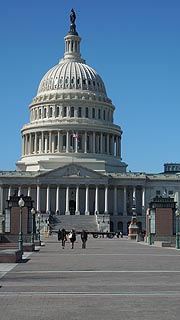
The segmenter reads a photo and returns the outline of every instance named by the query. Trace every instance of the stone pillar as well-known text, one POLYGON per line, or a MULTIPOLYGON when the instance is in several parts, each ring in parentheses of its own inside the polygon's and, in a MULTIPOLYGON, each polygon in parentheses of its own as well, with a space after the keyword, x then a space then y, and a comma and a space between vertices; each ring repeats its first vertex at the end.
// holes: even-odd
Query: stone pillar
POLYGON ((146 213, 145 212, 145 189, 143 186, 142 191, 142 214, 146 213))
POLYGON ((21 186, 19 186, 18 189, 18 195, 20 198, 21 194, 21 186))
POLYGON ((104 213, 107 214, 108 214, 108 186, 105 186, 105 208, 104 213))
POLYGON ((36 211, 40 212, 40 187, 41 186, 37 185, 36 198, 36 211))
POLYGON ((30 197, 31 195, 31 186, 28 186, 27 195, 28 196, 30 197))
POLYGON ((123 215, 127 215, 127 200, 126 187, 124 187, 124 198, 123 211, 123 215))
POLYGON ((80 214, 79 209, 79 186, 76 186, 76 209, 75 214, 78 215, 80 214))
POLYGON ((109 155, 109 134, 107 134, 107 155, 109 155))
POLYGON ((4 219, 3 210, 3 188, 4 187, 0 186, 0 233, 3 233, 3 223, 4 219))
POLYGON ((0 215, 4 214, 3 213, 3 188, 4 187, 0 186, 0 215))
POLYGON ((95 132, 93 130, 93 153, 95 153, 95 132))
POLYGON ((115 185, 114 190, 114 215, 117 215, 118 214, 117 205, 117 188, 115 185))
POLYGON ((69 207, 69 186, 67 186, 66 189, 66 209, 65 214, 68 215, 70 214, 69 207))
POLYGON ((8 200, 10 200, 11 192, 12 188, 13 187, 9 186, 8 193, 8 200))
POLYGON ((89 215, 89 187, 87 184, 86 188, 85 201, 85 215, 89 215))
POLYGON ((98 214, 99 212, 99 200, 98 197, 99 199, 98 194, 99 196, 98 192, 99 194, 98 186, 96 186, 95 195, 95 214, 98 214))
POLYGON ((49 213, 50 211, 50 188, 48 184, 47 188, 46 197, 46 212, 49 213))
POLYGON ((41 153, 44 153, 44 132, 42 132, 41 135, 41 153))
POLYGON ((32 134, 30 132, 29 145, 29 153, 32 154, 32 134))
POLYGON ((52 133, 50 130, 49 135, 49 153, 52 153, 52 133))
POLYGON ((57 186, 56 191, 56 214, 60 214, 59 201, 59 186, 57 186))
POLYGON ((34 147, 34 152, 36 155, 37 151, 37 132, 35 132, 35 136, 34 147))
POLYGON ((84 153, 87 153, 87 133, 85 130, 84 137, 84 153))
POLYGON ((69 133, 67 130, 66 137, 66 151, 68 154, 69 150, 69 133))

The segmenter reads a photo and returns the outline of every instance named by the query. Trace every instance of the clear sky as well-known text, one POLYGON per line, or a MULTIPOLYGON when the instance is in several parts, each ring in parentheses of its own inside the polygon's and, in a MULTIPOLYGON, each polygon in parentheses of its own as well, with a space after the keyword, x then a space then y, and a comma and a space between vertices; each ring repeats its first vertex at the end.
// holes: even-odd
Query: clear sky
POLYGON ((39 83, 44 74, 62 58, 64 53, 64 37, 69 31, 70 22, 69 17, 70 12, 73 7, 77 17, 76 22, 77 30, 82 39, 81 46, 81 53, 87 64, 97 71, 104 81, 108 96, 116 107, 114 122, 120 125, 123 131, 122 142, 122 158, 128 165, 128 170, 144 172, 162 172, 164 162, 180 162, 180 125, 180 0, 90 0, 50 0, 0 0, 0 39, 1 43, 0 62, 0 170, 15 170, 15 164, 21 157, 21 129, 24 124, 29 122, 29 111, 28 106, 36 94, 39 83))

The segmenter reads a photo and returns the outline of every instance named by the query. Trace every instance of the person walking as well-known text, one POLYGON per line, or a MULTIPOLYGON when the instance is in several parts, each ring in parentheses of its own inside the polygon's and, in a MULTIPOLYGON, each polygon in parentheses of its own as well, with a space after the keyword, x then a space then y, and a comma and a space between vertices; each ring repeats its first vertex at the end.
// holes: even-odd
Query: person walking
POLYGON ((69 238, 71 243, 71 249, 74 249, 74 243, 76 240, 76 234, 74 229, 72 229, 69 234, 69 238))
POLYGON ((65 247, 65 243, 67 239, 66 232, 67 231, 63 228, 61 231, 59 228, 58 235, 58 240, 60 241, 61 240, 63 250, 65 247))
POLYGON ((86 248, 86 244, 88 236, 88 233, 84 230, 82 230, 81 236, 82 244, 82 248, 85 249, 86 248))

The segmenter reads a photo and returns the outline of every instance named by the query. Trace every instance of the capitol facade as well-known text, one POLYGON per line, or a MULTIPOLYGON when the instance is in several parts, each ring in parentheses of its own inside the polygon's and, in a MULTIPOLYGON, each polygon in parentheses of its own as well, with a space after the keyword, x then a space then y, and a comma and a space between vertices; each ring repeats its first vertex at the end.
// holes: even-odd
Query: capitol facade
POLYGON ((80 46, 81 39, 76 29, 75 13, 72 9, 70 20, 70 30, 64 39, 65 43, 65 50, 64 57, 52 68, 46 73, 40 82, 36 95, 29 106, 30 114, 30 122, 24 125, 21 131, 22 137, 22 156, 18 162, 16 171, 0 171, 0 231, 2 231, 2 223, 6 218, 7 200, 14 194, 31 196, 34 202, 34 206, 37 212, 54 214, 65 217, 72 216, 88 216, 95 219, 98 229, 103 228, 108 231, 121 231, 126 235, 131 218, 133 210, 136 212, 138 224, 141 230, 146 230, 146 211, 150 202, 153 197, 165 194, 173 198, 179 205, 180 179, 180 166, 176 164, 164 164, 164 173, 150 174, 142 172, 128 172, 126 163, 121 158, 121 146, 122 130, 120 126, 114 123, 114 116, 115 106, 107 95, 104 83, 99 74, 91 67, 87 65, 85 60, 81 57, 80 46))

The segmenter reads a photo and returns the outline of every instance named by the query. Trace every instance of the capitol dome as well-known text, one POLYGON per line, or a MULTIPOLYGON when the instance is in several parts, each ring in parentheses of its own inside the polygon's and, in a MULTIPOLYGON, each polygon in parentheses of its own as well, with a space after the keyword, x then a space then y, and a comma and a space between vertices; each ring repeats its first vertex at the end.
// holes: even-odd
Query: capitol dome
POLYGON ((51 170, 75 162, 86 167, 101 172, 112 171, 125 171, 126 165, 121 160, 121 138, 122 132, 121 127, 113 123, 115 107, 107 96, 105 86, 102 79, 94 69, 87 65, 85 60, 81 58, 80 47, 81 39, 76 31, 75 18, 75 13, 72 11, 70 30, 64 38, 65 44, 65 49, 64 56, 59 62, 47 72, 41 80, 36 95, 29 106, 30 114, 30 122, 22 127, 22 153, 21 160, 17 162, 17 167, 21 170, 28 171, 51 170))
POLYGON ((106 91, 105 86, 101 78, 96 71, 84 63, 74 61, 70 61, 65 59, 63 61, 49 70, 42 79, 39 86, 38 91, 38 95, 39 95, 45 92, 53 91, 74 90, 72 89, 79 90, 89 90, 95 93, 106 96, 106 91))

